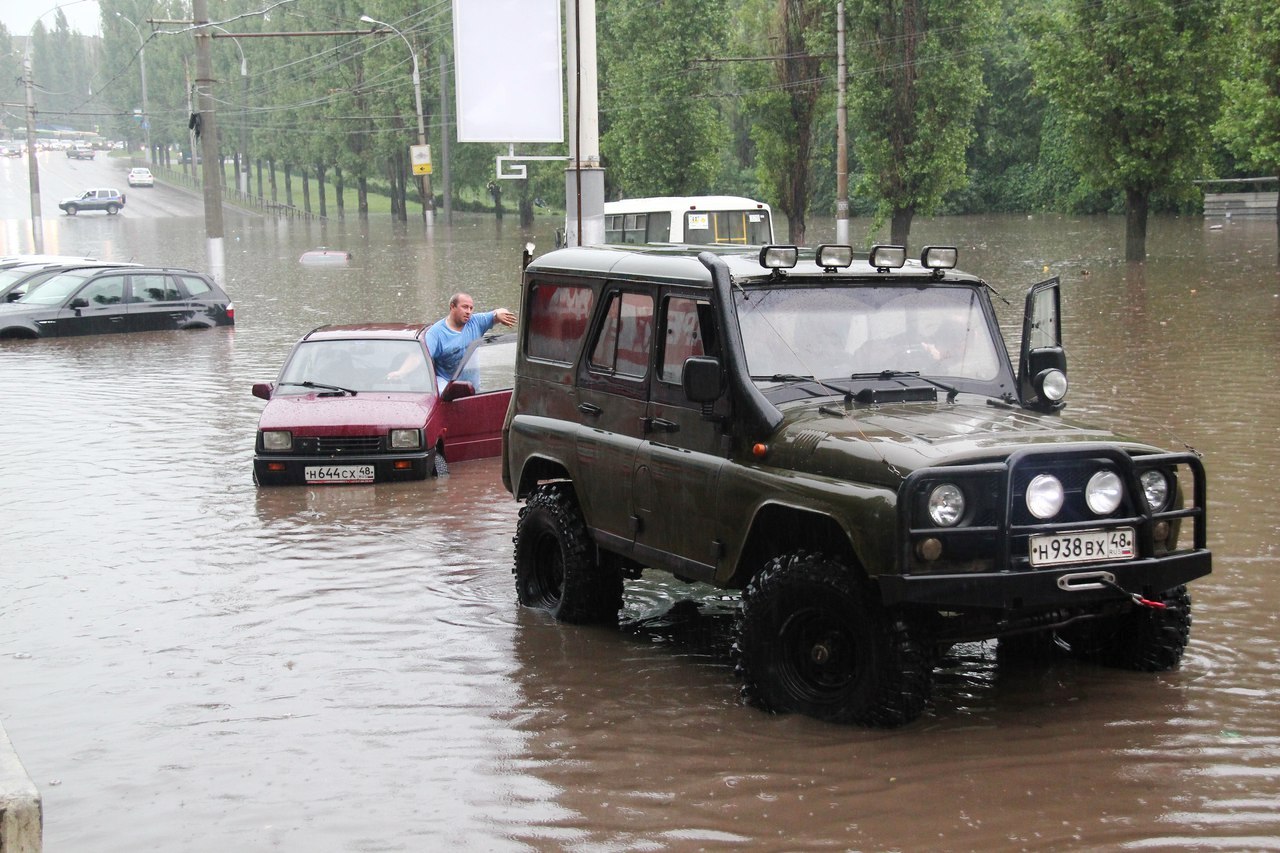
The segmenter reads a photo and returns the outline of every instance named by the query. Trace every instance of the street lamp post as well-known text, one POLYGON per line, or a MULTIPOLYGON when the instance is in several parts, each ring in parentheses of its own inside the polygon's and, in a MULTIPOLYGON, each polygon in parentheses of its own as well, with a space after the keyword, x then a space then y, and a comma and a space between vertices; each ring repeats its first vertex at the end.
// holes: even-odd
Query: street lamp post
MULTIPOLYGON (((410 51, 412 62, 412 73, 418 129, 418 143, 423 146, 427 145, 422 104, 420 76, 418 58, 412 44, 399 29, 387 23, 374 19, 367 15, 361 15, 360 21, 377 25, 388 28, 401 37, 410 51)), ((430 175, 419 176, 421 193, 423 198, 423 216, 425 220, 427 210, 434 208, 434 200, 431 194, 430 175)))
POLYGON ((145 47, 146 41, 143 37, 140 28, 127 17, 118 11, 114 14, 135 29, 140 41, 139 62, 141 81, 142 115, 142 121, 144 133, 144 142, 146 149, 146 162, 153 163, 153 154, 151 146, 150 125, 148 108, 147 83, 145 60, 145 47))
POLYGON ((238 39, 223 27, 215 25, 210 25, 214 28, 220 30, 234 42, 240 55, 241 63, 240 67, 244 102, 240 133, 240 173, 238 183, 238 188, 243 194, 248 195, 250 169, 248 159, 248 115, 249 81, 246 57, 238 39))

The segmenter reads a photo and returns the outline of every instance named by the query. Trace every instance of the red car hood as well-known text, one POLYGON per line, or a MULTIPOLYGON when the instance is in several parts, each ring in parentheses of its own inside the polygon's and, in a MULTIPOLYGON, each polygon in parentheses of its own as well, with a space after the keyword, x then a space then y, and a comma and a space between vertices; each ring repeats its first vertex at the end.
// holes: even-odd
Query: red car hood
POLYGON ((273 397, 267 404, 260 418, 259 429, 289 429, 296 435, 352 435, 382 433, 392 428, 423 428, 438 396, 399 393, 362 392, 356 396, 334 397, 319 397, 313 394, 273 397))

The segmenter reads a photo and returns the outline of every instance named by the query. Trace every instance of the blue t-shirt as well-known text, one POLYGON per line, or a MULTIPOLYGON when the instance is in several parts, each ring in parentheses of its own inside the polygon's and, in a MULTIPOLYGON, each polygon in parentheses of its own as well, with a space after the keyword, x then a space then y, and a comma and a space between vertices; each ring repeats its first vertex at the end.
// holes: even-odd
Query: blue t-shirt
POLYGON ((473 341, 480 338, 494 326, 497 311, 473 314, 461 331, 455 331, 448 326, 446 316, 431 326, 426 333, 426 344, 432 359, 437 379, 438 387, 441 391, 452 378, 472 382, 478 391, 479 381, 479 367, 473 364, 459 376, 453 377, 467 348, 473 341))

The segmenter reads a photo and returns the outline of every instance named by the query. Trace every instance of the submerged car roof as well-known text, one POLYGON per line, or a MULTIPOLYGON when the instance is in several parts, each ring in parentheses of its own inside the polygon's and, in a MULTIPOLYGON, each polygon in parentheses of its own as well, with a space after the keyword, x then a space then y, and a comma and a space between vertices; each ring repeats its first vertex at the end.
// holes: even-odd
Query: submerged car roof
POLYGON ((944 282, 982 283, 978 277, 952 269, 938 273, 910 260, 901 268, 881 272, 869 265, 867 253, 858 253, 849 267, 836 270, 826 270, 815 263, 815 250, 800 248, 797 266, 777 271, 763 267, 760 262, 761 247, 716 247, 668 244, 664 245, 638 245, 634 247, 600 246, 566 248, 550 252, 530 262, 526 270, 533 273, 595 274, 617 279, 638 278, 711 286, 711 273, 697 255, 709 251, 723 260, 737 284, 758 284, 790 280, 801 281, 807 278, 856 278, 865 283, 868 279, 917 284, 935 281, 944 282))
POLYGON ((362 324, 328 325, 319 327, 306 334, 302 339, 307 341, 322 340, 365 339, 396 339, 411 340, 420 336, 429 328, 429 324, 419 323, 366 323, 362 324))

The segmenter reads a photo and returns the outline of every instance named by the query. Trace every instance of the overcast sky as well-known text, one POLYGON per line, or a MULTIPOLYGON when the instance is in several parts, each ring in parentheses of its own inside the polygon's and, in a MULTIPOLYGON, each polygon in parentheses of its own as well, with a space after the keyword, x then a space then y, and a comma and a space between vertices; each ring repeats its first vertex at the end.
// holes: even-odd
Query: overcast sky
POLYGON ((86 35, 100 35, 100 13, 97 0, 0 0, 0 19, 12 35, 27 35, 39 17, 47 28, 52 29, 58 6, 62 8, 71 29, 86 35))

